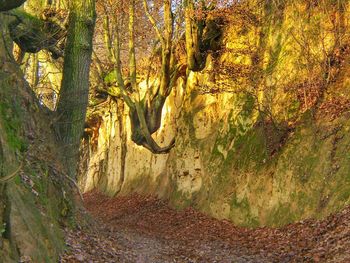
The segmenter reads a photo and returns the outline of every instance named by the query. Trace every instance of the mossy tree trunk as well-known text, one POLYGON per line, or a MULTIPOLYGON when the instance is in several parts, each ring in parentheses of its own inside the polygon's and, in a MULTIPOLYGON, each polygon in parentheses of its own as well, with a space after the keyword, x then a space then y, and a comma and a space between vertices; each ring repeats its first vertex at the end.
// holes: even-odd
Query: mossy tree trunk
POLYGON ((7 11, 18 7, 22 5, 26 0, 0 0, 0 11, 7 11))
POLYGON ((57 111, 58 120, 57 123, 57 134, 64 148, 66 155, 66 159, 70 176, 74 177, 76 173, 80 141, 83 131, 85 121, 86 111, 88 103, 89 83, 89 77, 92 49, 92 40, 94 31, 95 19, 95 0, 89 0, 83 1, 77 0, 73 0, 70 9, 70 17, 65 56, 61 89, 57 111))

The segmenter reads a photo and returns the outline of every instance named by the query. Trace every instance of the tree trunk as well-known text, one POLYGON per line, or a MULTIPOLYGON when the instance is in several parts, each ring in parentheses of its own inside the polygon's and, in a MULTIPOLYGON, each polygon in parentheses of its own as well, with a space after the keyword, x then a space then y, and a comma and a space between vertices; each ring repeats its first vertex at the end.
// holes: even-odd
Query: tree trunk
POLYGON ((89 83, 89 75, 92 51, 92 40, 94 31, 95 19, 95 0, 90 0, 82 1, 78 0, 74 0, 71 5, 70 19, 65 54, 62 83, 59 101, 57 109, 58 122, 57 123, 57 134, 63 145, 70 177, 75 177, 79 152, 80 141, 83 131, 88 103, 89 83))
POLYGON ((196 17, 194 4, 193 0, 184 0, 185 10, 185 36, 186 44, 187 60, 187 64, 188 70, 197 71, 201 70, 203 65, 203 57, 200 50, 200 39, 202 36, 202 29, 200 28, 198 19, 196 17))

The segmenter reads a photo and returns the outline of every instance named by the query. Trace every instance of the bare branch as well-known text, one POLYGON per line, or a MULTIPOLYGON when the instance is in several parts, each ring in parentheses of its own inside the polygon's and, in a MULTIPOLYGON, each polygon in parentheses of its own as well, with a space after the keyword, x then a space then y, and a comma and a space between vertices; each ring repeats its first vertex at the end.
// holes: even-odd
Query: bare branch
POLYGON ((155 30, 158 37, 158 38, 163 45, 164 41, 164 37, 163 37, 161 32, 157 25, 157 24, 154 18, 150 13, 149 8, 147 2, 147 0, 143 0, 143 3, 146 15, 148 18, 150 22, 155 30))

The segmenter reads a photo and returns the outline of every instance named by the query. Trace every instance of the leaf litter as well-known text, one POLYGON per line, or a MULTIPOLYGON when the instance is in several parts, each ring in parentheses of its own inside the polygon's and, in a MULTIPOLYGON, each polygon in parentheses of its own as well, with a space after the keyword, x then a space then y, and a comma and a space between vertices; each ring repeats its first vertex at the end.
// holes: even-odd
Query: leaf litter
POLYGON ((205 215, 191 208, 179 211, 168 207, 167 203, 152 196, 143 196, 136 194, 128 196, 110 198, 94 191, 84 195, 84 201, 87 212, 92 216, 94 222, 93 227, 78 227, 73 230, 66 229, 66 240, 67 248, 65 254, 61 258, 61 263, 72 262, 128 262, 132 263, 209 262, 227 263, 240 262, 350 262, 350 207, 345 208, 342 212, 331 215, 325 219, 320 221, 309 219, 280 228, 272 228, 264 227, 256 229, 251 229, 235 226, 227 220, 218 220, 205 215))

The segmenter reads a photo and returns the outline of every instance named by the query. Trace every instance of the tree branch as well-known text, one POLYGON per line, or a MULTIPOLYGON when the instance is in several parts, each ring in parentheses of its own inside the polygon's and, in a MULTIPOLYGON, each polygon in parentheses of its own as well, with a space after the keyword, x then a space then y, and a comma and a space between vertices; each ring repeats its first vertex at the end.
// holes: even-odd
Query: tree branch
POLYGON ((135 105, 136 110, 137 114, 140 124, 141 131, 146 141, 146 142, 142 144, 145 148, 149 149, 152 153, 159 154, 164 154, 169 152, 175 145, 175 139, 173 139, 169 145, 165 147, 160 147, 155 141, 151 135, 148 128, 146 120, 141 107, 140 103, 136 102, 135 105))
POLYGON ((2 178, 0 178, 0 183, 4 183, 10 180, 15 177, 22 168, 23 166, 23 161, 16 170, 12 173, 2 178))
POLYGON ((26 0, 0 0, 0 11, 8 11, 12 9, 16 8, 22 5, 26 0))
POLYGON ((154 18, 150 13, 149 8, 147 2, 147 0, 143 0, 143 3, 146 15, 148 18, 153 27, 154 28, 159 39, 162 44, 164 43, 164 38, 161 33, 154 18))

